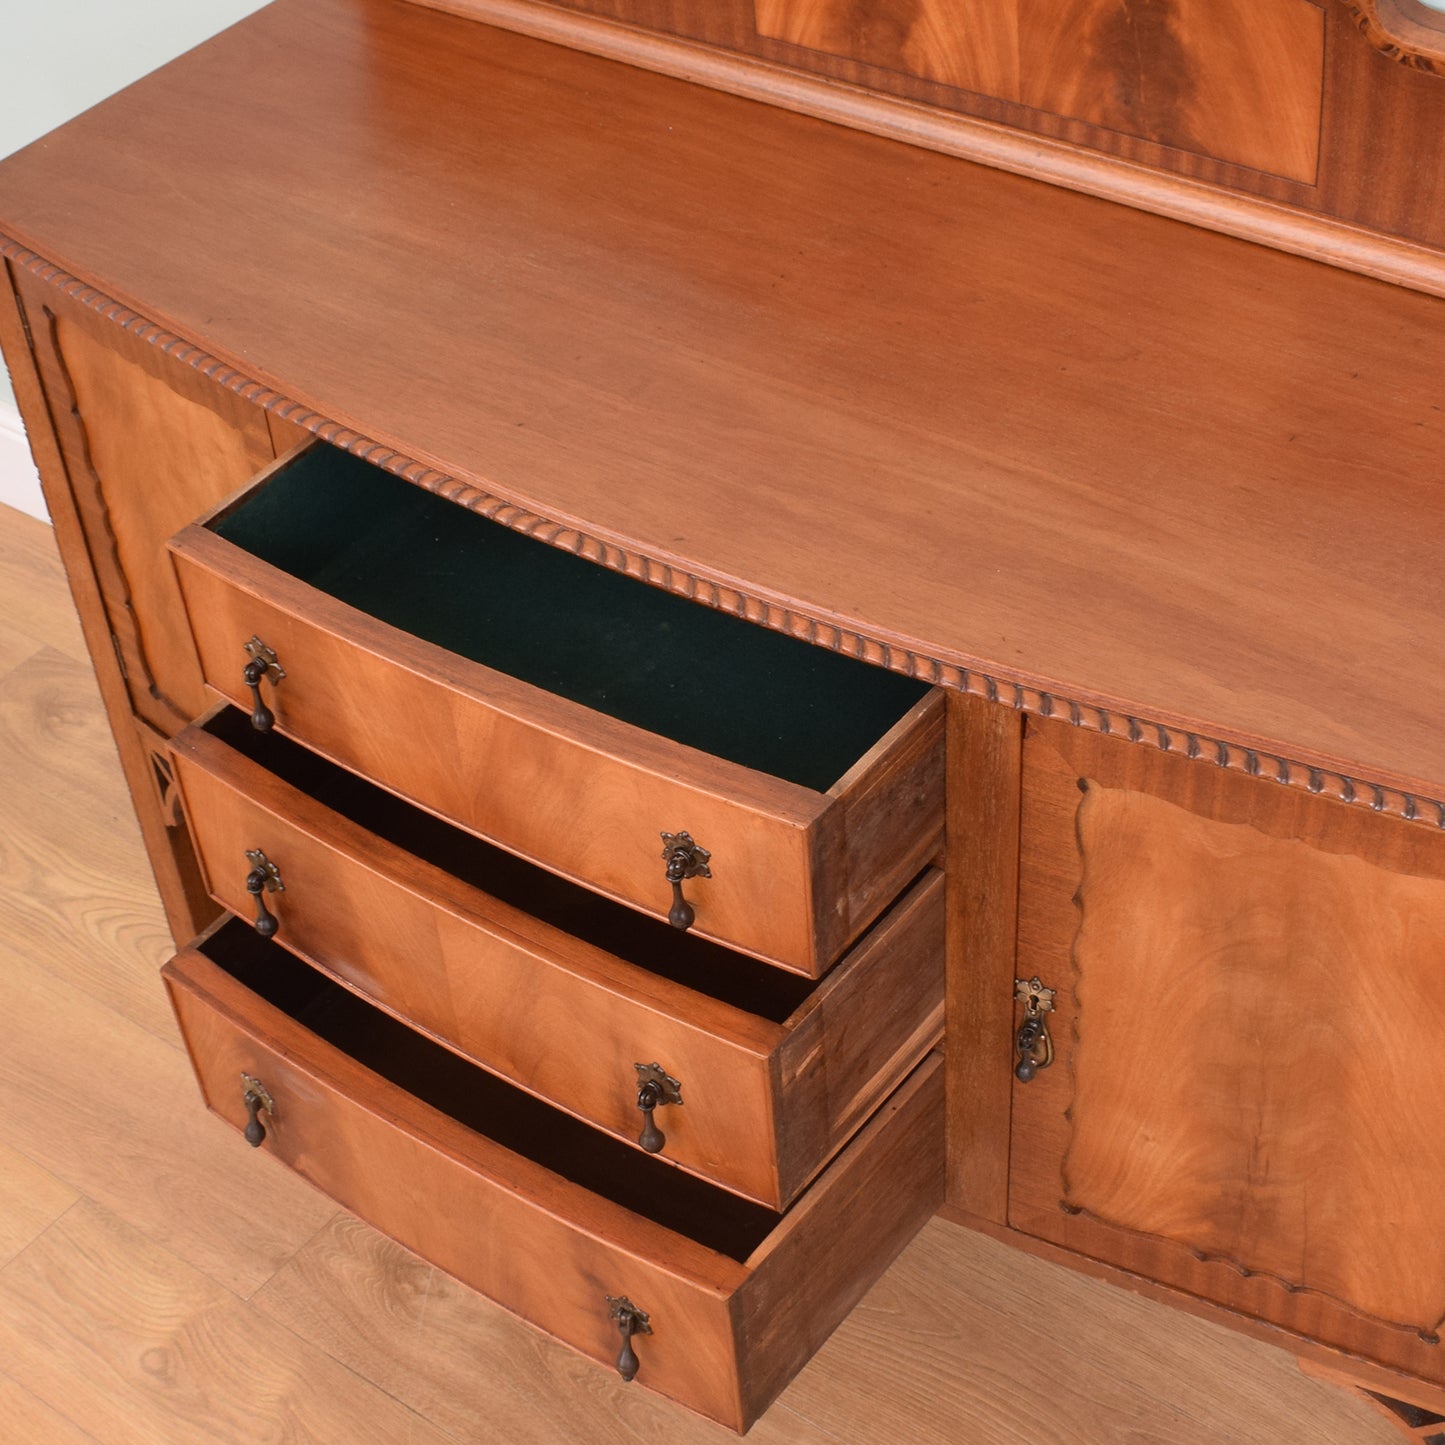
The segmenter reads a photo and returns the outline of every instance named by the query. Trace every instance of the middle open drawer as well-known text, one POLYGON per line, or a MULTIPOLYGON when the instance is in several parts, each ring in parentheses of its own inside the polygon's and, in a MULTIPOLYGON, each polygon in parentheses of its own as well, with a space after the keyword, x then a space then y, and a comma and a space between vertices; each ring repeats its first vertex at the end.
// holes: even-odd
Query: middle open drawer
POLYGON ((256 733, 238 710, 224 707, 174 739, 171 755, 211 896, 240 916, 256 915, 245 885, 257 849, 278 869, 283 890, 260 895, 278 922, 277 942, 477 1063, 618 1137, 638 1143, 646 1120, 638 1107, 641 1067, 654 1066, 681 1085, 682 1102, 653 1110, 664 1159, 774 1208, 785 1208, 939 1036, 943 1009, 943 894, 941 874, 927 870, 824 980, 815 983, 650 920, 484 843, 278 735, 256 733))

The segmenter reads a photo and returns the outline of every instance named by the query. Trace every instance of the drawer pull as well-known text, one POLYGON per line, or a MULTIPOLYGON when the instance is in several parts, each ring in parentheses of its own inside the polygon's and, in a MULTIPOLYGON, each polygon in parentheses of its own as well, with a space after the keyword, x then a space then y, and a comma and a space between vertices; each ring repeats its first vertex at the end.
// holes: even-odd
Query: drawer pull
POLYGON ((621 1340, 621 1347, 616 1363, 617 1372, 625 1382, 631 1382, 638 1374, 640 1363, 632 1343, 634 1334, 652 1334, 649 1315, 633 1304, 626 1296, 617 1297, 607 1296, 606 1300, 609 1310, 609 1317, 617 1324, 621 1340))
POLYGON ((669 924, 680 930, 688 930, 695 921, 695 909, 685 898, 682 891, 682 881, 695 877, 711 878, 709 863, 711 854, 695 842, 689 833, 684 831, 677 834, 663 832, 661 836, 664 844, 662 856, 666 863, 666 877, 672 888, 673 898, 668 917, 669 924))
POLYGON ((266 1137, 266 1130, 260 1121, 259 1115, 263 1113, 274 1119, 275 1115, 274 1101, 265 1087, 259 1080, 243 1072, 241 1078, 243 1089, 243 1104, 246 1109, 248 1121, 243 1134, 247 1143, 253 1147, 259 1147, 266 1137))
POLYGON ((251 725, 259 732, 268 732, 274 727, 275 716, 262 700, 261 681, 269 677, 273 687, 286 677, 286 673, 277 660, 276 653, 256 636, 244 645, 250 660, 243 670, 243 681, 252 693, 251 725))
POLYGON ((644 1151, 655 1154, 661 1151, 667 1139, 655 1123, 654 1111, 658 1106, 682 1105, 681 1083, 667 1074, 656 1062, 649 1064, 636 1063, 634 1067, 638 1076, 637 1108, 643 1113, 644 1122, 638 1141, 644 1151))
POLYGON ((246 860, 252 866, 245 879, 245 888, 255 901, 256 913, 253 928, 263 938, 273 937, 279 928, 278 919, 267 909, 264 897, 265 892, 277 892, 286 890, 278 868, 259 848, 246 851, 246 860))
POLYGON ((1028 980, 1016 980, 1016 1000, 1024 1003, 1024 1019, 1016 1035, 1018 1062, 1014 1071, 1020 1083, 1029 1083, 1039 1070, 1050 1066, 1055 1055, 1044 1015, 1054 1010, 1055 991, 1043 986, 1038 976, 1028 980))

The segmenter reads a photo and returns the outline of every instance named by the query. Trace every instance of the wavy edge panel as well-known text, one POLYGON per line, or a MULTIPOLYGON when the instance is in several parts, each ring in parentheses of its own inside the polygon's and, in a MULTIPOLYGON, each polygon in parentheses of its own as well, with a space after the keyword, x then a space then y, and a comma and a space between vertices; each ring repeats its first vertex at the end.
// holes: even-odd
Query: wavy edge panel
MULTIPOLYGON (((1196 832, 1190 845, 1204 855, 1210 846, 1198 846, 1205 824, 1215 843, 1252 835, 1304 857, 1316 853, 1307 842, 1283 839, 1245 823, 1201 815, 1171 799, 1129 785, 1105 783, 1082 775, 1077 781, 1082 796, 1073 818, 1080 878, 1073 899, 1078 925, 1069 947, 1073 1004, 1068 1055, 1068 1144, 1059 1164, 1060 1209, 1142 1241, 1160 1241, 1187 1252, 1201 1263, 1226 1267, 1245 1279, 1263 1279, 1286 1294, 1319 1298, 1370 1324, 1415 1337, 1428 1346, 1439 1346, 1445 1322, 1445 1300, 1419 1320, 1402 1319, 1376 1310, 1323 1283, 1312 1283, 1267 1265, 1241 1247, 1212 1248, 1166 1230, 1116 1218, 1099 1207, 1078 1200, 1090 1190, 1078 1177, 1080 1075, 1087 1042, 1084 1031, 1085 998, 1097 985, 1085 964, 1086 942, 1098 930, 1096 890, 1100 880, 1098 837, 1091 838, 1091 819, 1112 795, 1112 807, 1124 799, 1188 818, 1196 832)), ((1356 854, 1317 854, 1325 876, 1349 863, 1409 884, 1445 888, 1445 880, 1396 874, 1356 854)), ((1141 1015, 1140 1042, 1154 1048, 1160 1044, 1145 1015, 1141 1015)), ((1094 944, 1091 953, 1118 966, 1119 950, 1094 944)), ((1102 877, 1117 885, 1119 873, 1105 866, 1102 877)), ((1175 1061, 1166 1048, 1159 1068, 1169 1069, 1175 1061)), ((1107 1066, 1096 1060, 1089 1072, 1096 1079, 1107 1066)), ((1087 1050, 1091 1058, 1100 1051, 1097 1039, 1087 1050)), ((1105 906, 1118 914, 1123 906, 1116 903, 1105 906)), ((1136 1110, 1126 1110, 1134 1122, 1140 1121, 1136 1110)), ((1135 1000, 1138 994, 1126 989, 1124 995, 1135 1000)), ((1101 1126, 1094 1125, 1090 1133, 1097 1137, 1101 1126)), ((1104 990, 1110 998, 1119 992, 1104 990)), ((1113 1057, 1106 1047, 1103 1057, 1113 1057)))

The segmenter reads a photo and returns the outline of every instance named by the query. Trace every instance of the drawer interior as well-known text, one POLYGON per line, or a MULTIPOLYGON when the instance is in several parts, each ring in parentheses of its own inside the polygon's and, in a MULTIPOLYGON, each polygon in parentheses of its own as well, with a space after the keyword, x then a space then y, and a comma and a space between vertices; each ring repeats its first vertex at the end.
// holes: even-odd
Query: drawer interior
POLYGON ((332 447, 317 444, 211 524, 226 541, 371 616, 477 662, 656 734, 819 792, 826 792, 926 694, 926 685, 705 607, 521 535, 332 447))
POLYGON ((194 946, 253 993, 359 1063, 455 1121, 588 1190, 739 1262, 746 1261, 778 1223, 779 1214, 651 1159, 469 1063, 364 1001, 236 920, 229 920, 194 946))
POLYGON ((647 971, 774 1023, 784 1024, 819 986, 819 982, 772 966, 690 932, 682 932, 517 857, 422 810, 276 732, 257 733, 240 710, 226 706, 204 722, 205 731, 338 814, 498 900, 647 971))

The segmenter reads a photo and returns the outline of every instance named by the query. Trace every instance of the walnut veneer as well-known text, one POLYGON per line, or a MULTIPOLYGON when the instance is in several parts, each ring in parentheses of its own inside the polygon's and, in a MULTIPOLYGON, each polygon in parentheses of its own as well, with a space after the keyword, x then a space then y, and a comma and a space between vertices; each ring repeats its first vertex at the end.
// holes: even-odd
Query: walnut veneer
MULTIPOLYGON (((418 1251, 601 1361, 616 1356, 619 1331, 598 1300, 653 1291, 639 1380, 744 1430, 941 1198, 951 1219, 1230 1322, 1421 1410, 1445 1412, 1437 1066, 1445 1025, 1436 966, 1444 884, 1445 536, 1445 180, 1434 141, 1445 118, 1442 26, 1408 0, 1133 5, 738 3, 282 0, 0 166, 3 341, 179 953, 167 976, 210 1105, 272 1153, 418 1251), (459 641, 484 555, 380 536, 351 600, 240 544, 228 521, 329 448, 351 453, 315 530, 343 534, 375 506, 371 479, 428 490, 534 556, 612 572, 835 655, 842 693, 811 692, 784 653, 720 684, 721 713, 776 716, 786 750, 835 758, 854 658, 914 679, 893 713, 812 778, 631 713, 607 688, 582 698, 459 641), (690 881, 697 935, 671 950, 658 832, 686 827, 714 852, 714 876, 690 881), (674 1148, 650 1160, 638 1142, 633 1057, 687 1056, 683 1105, 654 1111, 674 1148), (282 737, 242 746, 243 644, 254 631, 278 649, 288 677, 263 684, 282 737), (283 854, 277 941, 259 946, 217 908, 253 917, 243 856, 283 854), (1052 989, 1052 1063, 1017 1078, 1018 981, 1052 989), (833 697, 833 726, 788 737, 805 697, 833 697), (366 609, 404 571, 420 618, 366 609), (491 1136, 445 1085, 505 1102, 491 1136), (274 1114, 237 1088, 258 1069, 281 1081, 274 1114), (431 1062, 389 1077, 375 1034, 431 1062), (497 1243, 457 1228, 453 1208, 486 1216, 497 1243)), ((542 566, 517 574, 506 643, 570 588, 542 566)), ((731 642, 671 660, 656 686, 705 687, 731 642)))

